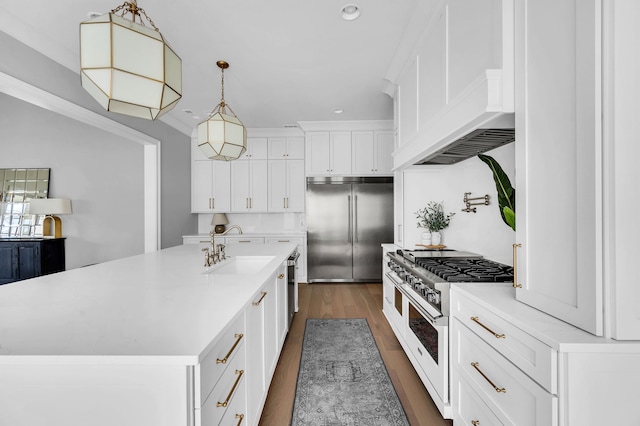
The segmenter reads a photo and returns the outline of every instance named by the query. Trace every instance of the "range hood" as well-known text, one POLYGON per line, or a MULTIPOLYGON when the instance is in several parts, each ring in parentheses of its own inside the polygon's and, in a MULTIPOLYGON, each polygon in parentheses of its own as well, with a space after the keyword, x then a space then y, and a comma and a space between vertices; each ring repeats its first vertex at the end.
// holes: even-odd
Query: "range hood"
POLYGON ((415 164, 420 165, 451 165, 515 141, 515 129, 511 128, 478 128, 452 142, 445 147, 427 156, 415 164))

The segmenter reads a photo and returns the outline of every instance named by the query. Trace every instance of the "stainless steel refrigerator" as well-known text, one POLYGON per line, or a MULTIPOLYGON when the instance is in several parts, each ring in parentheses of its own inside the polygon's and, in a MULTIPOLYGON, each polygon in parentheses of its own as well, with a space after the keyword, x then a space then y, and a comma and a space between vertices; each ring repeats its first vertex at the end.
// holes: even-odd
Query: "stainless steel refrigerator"
POLYGON ((308 250, 307 254, 308 282, 382 282, 382 243, 393 243, 393 177, 356 177, 352 178, 316 177, 308 177, 307 182, 307 211, 308 219, 307 240, 308 250))

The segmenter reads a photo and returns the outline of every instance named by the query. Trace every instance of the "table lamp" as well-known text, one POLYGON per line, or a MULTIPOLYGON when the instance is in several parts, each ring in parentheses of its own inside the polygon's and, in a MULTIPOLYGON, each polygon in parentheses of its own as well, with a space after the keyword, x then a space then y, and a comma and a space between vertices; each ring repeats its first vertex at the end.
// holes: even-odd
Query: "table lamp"
POLYGON ((215 225, 214 232, 217 234, 223 233, 225 230, 225 225, 229 223, 227 217, 225 213, 215 213, 212 218, 211 225, 215 225))
POLYGON ((61 219, 55 215, 72 214, 71 202, 69 199, 53 198, 44 198, 40 199, 29 199, 29 214, 45 215, 43 222, 43 237, 62 238, 62 226, 61 219))

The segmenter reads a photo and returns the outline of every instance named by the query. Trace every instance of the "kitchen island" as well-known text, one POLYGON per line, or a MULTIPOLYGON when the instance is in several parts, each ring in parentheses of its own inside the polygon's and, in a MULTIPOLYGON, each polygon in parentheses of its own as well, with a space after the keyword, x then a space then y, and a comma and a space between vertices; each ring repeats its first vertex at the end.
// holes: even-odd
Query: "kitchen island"
POLYGON ((204 256, 197 245, 186 245, 0 286, 0 425, 149 425, 186 426, 216 424, 226 415, 244 420, 242 424, 257 424, 268 386, 287 331, 286 259, 295 248, 294 243, 227 246, 228 265, 210 272, 204 266, 204 256))

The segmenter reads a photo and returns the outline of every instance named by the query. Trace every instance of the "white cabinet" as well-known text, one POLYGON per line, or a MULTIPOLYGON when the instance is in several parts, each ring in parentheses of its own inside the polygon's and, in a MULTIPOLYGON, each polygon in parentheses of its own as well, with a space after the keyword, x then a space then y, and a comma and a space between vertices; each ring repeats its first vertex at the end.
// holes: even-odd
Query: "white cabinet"
POLYGON ((246 311, 247 331, 247 363, 248 419, 247 424, 257 425, 262 411, 271 379, 275 370, 281 347, 281 336, 279 332, 279 320, 284 317, 280 312, 281 309, 287 310, 286 304, 281 306, 278 302, 278 290, 286 291, 286 286, 282 285, 282 278, 279 278, 286 269, 286 265, 282 265, 274 275, 270 277, 262 288, 254 297, 246 311))
POLYGON ((392 175, 392 154, 394 147, 393 131, 354 131, 352 134, 352 169, 351 173, 357 175, 392 175))
POLYGON ((351 132, 347 131, 337 131, 335 132, 307 132, 306 136, 307 154, 307 175, 311 176, 326 175, 347 175, 351 174, 351 150, 352 152, 351 132))
POLYGON ((241 159, 252 159, 256 160, 261 159, 268 159, 268 138, 261 137, 257 137, 253 138, 247 138, 247 150, 241 159))
POLYGON ((305 149, 304 138, 300 137, 279 137, 277 138, 273 137, 268 139, 268 159, 304 159, 305 149))
POLYGON ((454 413, 454 424, 486 424, 558 426, 617 424, 633 425, 640 423, 640 407, 637 403, 636 387, 640 377, 640 342, 617 342, 590 334, 537 310, 522 304, 514 299, 515 290, 509 286, 464 284, 452 287, 452 406, 454 413))
POLYGON ((517 224, 516 241, 521 245, 514 256, 518 281, 517 299, 596 335, 603 335, 602 231, 601 209, 602 197, 602 132, 601 103, 602 95, 601 72, 602 39, 601 32, 601 4, 599 0, 558 2, 551 0, 531 1, 517 0, 516 5, 516 87, 516 152, 517 224))
POLYGON ((195 412, 196 422, 203 426, 218 425, 223 417, 227 416, 227 412, 230 408, 234 414, 246 416, 246 390, 245 381, 246 369, 245 340, 246 336, 245 325, 245 317, 242 313, 233 323, 222 332, 219 340, 201 363, 195 367, 196 388, 196 405, 195 412))
POLYGON ((192 213, 228 212, 230 208, 231 198, 230 181, 231 183, 230 162, 207 160, 197 160, 192 162, 192 185, 191 208, 192 213))
POLYGON ((268 185, 267 178, 268 174, 267 167, 267 160, 237 160, 232 162, 231 167, 231 211, 236 212, 267 212, 268 185))
POLYGON ((306 282, 306 238, 300 237, 281 236, 276 238, 265 238, 265 243, 289 243, 298 245, 296 249, 299 254, 298 260, 296 265, 296 269, 297 279, 301 282, 306 282))
POLYGON ((304 212, 305 208, 306 189, 304 163, 304 160, 269 160, 268 165, 269 192, 268 207, 269 212, 304 212))

